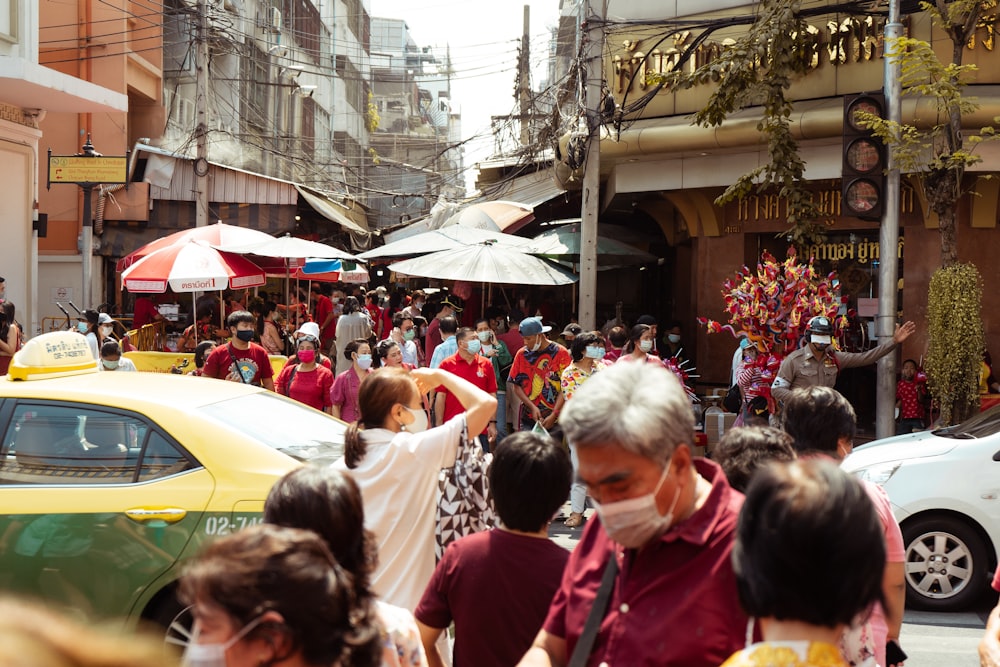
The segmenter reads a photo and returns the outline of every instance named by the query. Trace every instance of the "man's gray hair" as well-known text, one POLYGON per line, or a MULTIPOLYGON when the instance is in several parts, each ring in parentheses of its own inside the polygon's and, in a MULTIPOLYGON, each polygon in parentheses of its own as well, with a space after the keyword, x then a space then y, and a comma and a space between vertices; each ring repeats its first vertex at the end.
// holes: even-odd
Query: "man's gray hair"
POLYGON ((594 374, 572 395, 562 412, 560 423, 569 442, 575 446, 584 447, 612 444, 625 450, 656 461, 668 461, 679 443, 693 444, 694 426, 693 410, 683 387, 674 374, 661 366, 640 362, 622 362, 594 374))

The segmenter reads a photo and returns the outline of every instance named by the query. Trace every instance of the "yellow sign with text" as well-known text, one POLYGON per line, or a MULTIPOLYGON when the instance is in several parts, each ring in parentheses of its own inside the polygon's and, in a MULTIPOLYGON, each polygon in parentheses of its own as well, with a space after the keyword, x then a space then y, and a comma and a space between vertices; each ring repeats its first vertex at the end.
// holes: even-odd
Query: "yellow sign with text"
POLYGON ((127 183, 127 170, 128 158, 123 156, 99 157, 73 156, 49 156, 49 183, 67 183, 74 184, 91 183, 112 184, 127 183))

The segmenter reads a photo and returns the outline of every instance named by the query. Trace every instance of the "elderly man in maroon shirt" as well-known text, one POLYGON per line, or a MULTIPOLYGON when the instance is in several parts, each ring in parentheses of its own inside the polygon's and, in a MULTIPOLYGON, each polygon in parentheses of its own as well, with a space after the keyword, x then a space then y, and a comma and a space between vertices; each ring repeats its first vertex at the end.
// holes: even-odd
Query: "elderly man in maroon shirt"
POLYGON ((578 389, 562 413, 561 423, 568 440, 576 446, 579 461, 578 474, 596 503, 600 520, 589 522, 570 559, 539 636, 521 661, 521 666, 567 665, 579 643, 589 665, 652 665, 717 666, 744 645, 747 620, 740 608, 730 558, 742 495, 730 488, 719 465, 692 456, 694 428, 692 409, 683 389, 673 375, 661 367, 644 364, 617 364, 596 375, 578 389), (581 636, 604 576, 613 576, 609 599, 589 649, 581 636))

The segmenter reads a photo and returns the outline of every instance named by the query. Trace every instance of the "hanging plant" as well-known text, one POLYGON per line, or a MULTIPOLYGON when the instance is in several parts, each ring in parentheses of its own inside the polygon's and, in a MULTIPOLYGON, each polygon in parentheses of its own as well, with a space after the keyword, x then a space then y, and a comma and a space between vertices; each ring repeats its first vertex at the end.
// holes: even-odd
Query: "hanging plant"
POLYGON ((976 267, 969 263, 961 263, 938 269, 932 276, 929 287, 927 316, 929 347, 924 367, 928 377, 928 387, 932 397, 941 409, 940 424, 945 425, 961 422, 978 408, 978 375, 984 352, 984 334, 981 316, 981 277, 976 267))

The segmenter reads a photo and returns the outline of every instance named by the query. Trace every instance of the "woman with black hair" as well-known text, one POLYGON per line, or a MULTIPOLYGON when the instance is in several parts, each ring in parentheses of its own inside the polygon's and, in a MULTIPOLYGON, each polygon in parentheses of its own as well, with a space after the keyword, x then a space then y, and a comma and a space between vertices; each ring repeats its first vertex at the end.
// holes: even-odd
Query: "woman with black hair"
POLYGON ((0 376, 6 374, 13 356, 20 348, 22 343, 22 336, 20 327, 15 318, 15 305, 9 301, 3 301, 0 305, 0 376))
POLYGON ((277 307, 275 303, 270 301, 265 301, 260 308, 258 318, 257 329, 261 344, 267 351, 271 355, 280 355, 285 354, 284 343, 277 325, 274 320, 276 315, 277 307))
POLYGON ((206 358, 211 351, 217 346, 216 342, 212 340, 206 340, 198 343, 194 351, 194 360, 196 368, 188 373, 188 375, 197 376, 202 376, 206 358))
POLYGON ((382 667, 419 667, 427 665, 415 621, 410 611, 377 600, 369 580, 378 562, 378 548, 373 534, 364 528, 364 511, 360 489, 349 474, 328 467, 306 466, 289 472, 272 487, 264 506, 264 522, 280 526, 312 530, 323 539, 339 564, 352 576, 355 600, 364 605, 375 603, 375 612, 382 629, 382 667))
MULTIPOLYGON (((336 339, 338 346, 343 346, 351 341, 361 339, 369 341, 372 335, 372 329, 369 318, 356 297, 352 296, 345 299, 343 314, 337 318, 336 329, 336 339)), ((337 355, 336 375, 340 375, 351 366, 351 359, 342 355, 337 355)))
POLYGON ((886 560, 883 530, 875 508, 862 484, 827 460, 805 459, 788 464, 773 464, 758 471, 751 480, 739 518, 732 559, 741 604, 748 616, 759 621, 763 642, 752 644, 729 658, 722 667, 845 667, 849 664, 836 645, 845 630, 882 600, 882 583, 886 560))
POLYGON ((343 351, 343 356, 351 364, 343 371, 335 376, 330 393, 332 415, 348 423, 355 422, 359 417, 358 395, 362 381, 370 372, 372 365, 372 357, 370 343, 365 339, 357 339, 347 343, 343 351))
POLYGON ((635 362, 642 362, 663 365, 662 359, 652 353, 655 340, 654 330, 650 325, 642 324, 635 324, 629 332, 628 339, 616 363, 635 362))
POLYGON ((189 667, 261 667, 378 667, 381 662, 381 637, 373 599, 356 599, 352 578, 337 562, 324 541, 313 531, 264 524, 247 528, 212 542, 187 568, 181 580, 179 594, 184 603, 191 606, 194 619, 193 638, 185 652, 183 663, 189 667))

